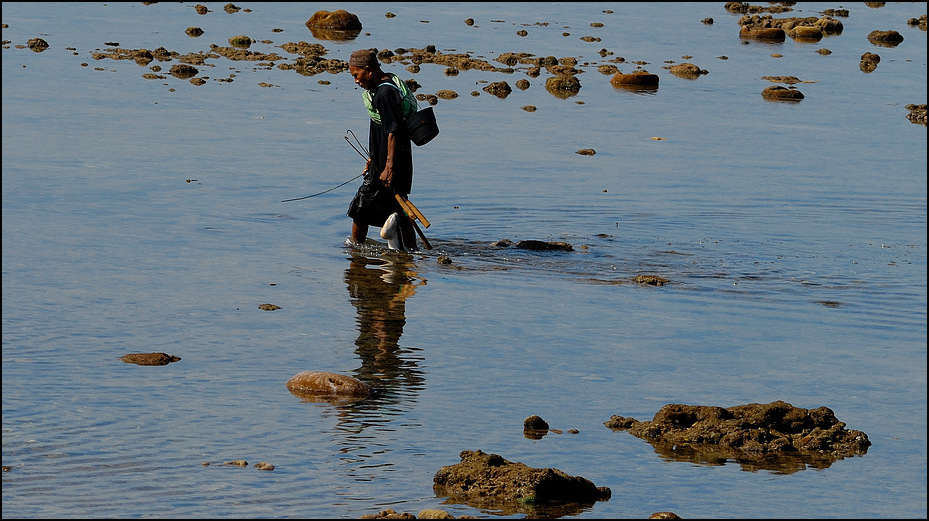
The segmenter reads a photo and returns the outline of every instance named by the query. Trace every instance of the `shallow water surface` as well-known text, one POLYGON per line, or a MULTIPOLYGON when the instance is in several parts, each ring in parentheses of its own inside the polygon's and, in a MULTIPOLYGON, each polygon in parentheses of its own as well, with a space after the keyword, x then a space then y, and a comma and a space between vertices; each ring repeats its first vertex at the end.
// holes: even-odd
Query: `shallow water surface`
MULTIPOLYGON (((323 5, 255 3, 229 14, 217 3, 199 16, 192 3, 4 4, 3 95, 3 466, 3 517, 358 517, 388 508, 415 514, 428 507, 481 517, 644 518, 670 510, 683 517, 926 517, 926 128, 906 120, 906 104, 926 103, 926 32, 906 23, 926 12, 926 3, 849 4, 842 34, 815 43, 746 41, 738 38, 738 18, 719 3, 599 4, 350 3, 338 6, 358 15, 366 29, 353 40, 315 40, 304 24, 323 5), (577 59, 582 87, 575 96, 555 97, 522 64, 509 73, 467 70, 453 76, 431 63, 413 75, 402 62, 384 68, 421 84, 420 94, 454 89, 459 95, 434 106, 442 133, 415 153, 414 202, 433 224, 423 231, 434 248, 405 255, 384 251, 382 239, 357 252, 342 246, 351 226, 344 214, 357 183, 303 201, 281 201, 327 190, 359 174, 364 162, 344 141, 348 129, 364 140, 368 119, 348 73, 305 76, 266 64, 212 57, 201 67, 202 87, 166 74, 175 61, 147 64, 91 57, 112 46, 196 53, 244 34, 257 41, 250 49, 296 59, 278 47, 288 42, 322 43, 331 58, 345 60, 356 48, 435 48, 491 62, 506 51, 577 59), (765 470, 740 461, 702 461, 683 446, 669 451, 603 425, 614 414, 648 420, 666 403, 730 406, 779 400, 804 408, 829 407, 848 428, 866 432, 873 444, 864 456, 765 470), (612 499, 553 513, 480 508, 435 495, 432 476, 466 450, 478 449, 535 467, 553 467, 612 489, 612 499), (379 390, 369 399, 344 405, 304 401, 284 387, 289 378, 305 370, 337 372, 362 379, 379 390), (657 91, 637 93, 614 88, 597 67, 611 63, 630 73, 638 64, 661 77, 657 91), (792 76, 806 97, 798 103, 767 102, 760 96, 770 76, 792 76), (490 246, 497 239, 567 241, 574 251, 541 252, 490 246), (121 355, 162 351, 182 359, 163 367, 124 364, 121 355), (564 433, 525 438, 522 421, 536 414, 564 433), (526 79, 531 86, 500 99, 482 90, 488 83, 526 79), (876 47, 865 38, 874 29, 899 31, 906 39, 895 48, 876 47), (693 81, 675 77, 663 67, 687 61, 709 71, 693 81), (883 58, 874 73, 858 69, 865 51, 883 58), (640 273, 669 279, 662 287, 632 282, 640 273), (36 36, 50 43, 43 53, 23 47, 36 36), (192 25, 205 30, 197 39, 184 34, 192 25), (144 79, 159 64, 164 79, 144 79), (249 467, 222 464, 243 458, 249 467)), ((787 16, 819 16, 834 4, 798 3, 787 16)))

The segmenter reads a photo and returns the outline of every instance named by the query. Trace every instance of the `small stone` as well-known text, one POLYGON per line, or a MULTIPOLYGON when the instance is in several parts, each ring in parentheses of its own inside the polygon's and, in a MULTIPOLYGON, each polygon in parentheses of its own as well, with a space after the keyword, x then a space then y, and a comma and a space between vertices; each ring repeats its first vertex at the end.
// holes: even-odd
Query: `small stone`
POLYGON ((770 86, 763 90, 762 95, 765 99, 781 101, 798 101, 804 99, 804 95, 799 90, 791 89, 779 86, 770 86))
POLYGON ((181 361, 180 357, 170 355, 158 352, 159 353, 138 353, 128 354, 121 357, 119 359, 125 363, 132 363, 137 365, 152 366, 162 366, 174 362, 181 361))
POLYGON ((632 279, 633 281, 638 283, 643 284, 658 286, 662 286, 670 280, 654 275, 638 275, 632 279))
POLYGON ((230 44, 234 47, 246 49, 253 43, 252 39, 247 36, 242 35, 233 37, 228 40, 230 44))
POLYGON ((540 416, 534 415, 529 417, 524 420, 524 430, 549 430, 549 424, 543 419, 540 416))

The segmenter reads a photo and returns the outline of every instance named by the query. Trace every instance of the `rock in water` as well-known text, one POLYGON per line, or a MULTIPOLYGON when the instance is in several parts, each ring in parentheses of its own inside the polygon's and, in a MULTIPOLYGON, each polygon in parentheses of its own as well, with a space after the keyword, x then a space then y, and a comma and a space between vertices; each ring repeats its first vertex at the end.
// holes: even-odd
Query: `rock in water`
POLYGON ((363 399, 369 396, 373 390, 368 385, 354 378, 336 373, 317 371, 305 371, 297 374, 286 383, 287 388, 294 394, 308 401, 315 401, 347 403, 363 399))
POLYGON ((180 357, 169 355, 165 353, 135 353, 122 356, 120 360, 126 363, 131 363, 139 365, 156 366, 166 365, 170 363, 180 361, 180 357))
POLYGON ((559 503, 592 504, 597 501, 606 501, 612 494, 608 487, 598 487, 592 482, 582 477, 571 476, 555 468, 533 468, 521 463, 508 461, 496 454, 465 450, 460 453, 461 463, 443 467, 434 475, 434 490, 437 494, 451 497, 456 501, 461 500, 476 507, 502 507, 505 511, 530 511, 544 504, 559 503))

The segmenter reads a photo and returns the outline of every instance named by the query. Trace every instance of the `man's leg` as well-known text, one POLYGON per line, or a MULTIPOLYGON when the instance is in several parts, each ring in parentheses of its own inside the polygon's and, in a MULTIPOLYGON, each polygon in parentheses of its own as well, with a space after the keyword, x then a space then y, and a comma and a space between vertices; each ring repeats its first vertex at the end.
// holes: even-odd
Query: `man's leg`
POLYGON ((361 224, 357 221, 353 221, 351 234, 352 240, 358 244, 363 244, 365 243, 368 230, 368 224, 361 224))
POLYGON ((402 217, 400 227, 402 238, 405 248, 409 251, 417 251, 416 234, 411 221, 407 217, 402 217))

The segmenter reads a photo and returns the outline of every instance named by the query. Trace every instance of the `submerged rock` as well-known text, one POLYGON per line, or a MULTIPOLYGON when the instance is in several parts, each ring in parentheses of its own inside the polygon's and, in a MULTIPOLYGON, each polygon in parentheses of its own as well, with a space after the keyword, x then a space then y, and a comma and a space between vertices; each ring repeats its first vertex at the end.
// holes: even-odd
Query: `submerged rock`
POLYGON ((818 26, 798 25, 786 32, 788 36, 797 41, 804 42, 819 42, 824 36, 822 31, 818 26))
POLYGON ((489 85, 485 86, 482 90, 499 98, 504 99, 513 91, 506 81, 501 81, 499 82, 494 82, 489 85))
POLYGON ((515 247, 519 249, 524 249, 538 251, 552 251, 556 250, 567 251, 573 251, 572 245, 564 242, 556 241, 550 242, 534 240, 524 240, 516 243, 515 247))
POLYGON ((561 99, 565 99, 578 94, 581 87, 580 81, 574 75, 557 75, 547 79, 545 85, 546 90, 553 95, 561 99))
POLYGON ((417 516, 411 513, 405 512, 399 513, 389 508, 380 511, 376 514, 365 514, 359 517, 359 519, 417 519, 417 516))
POLYGON ((884 31, 876 30, 871 32, 867 36, 867 38, 872 44, 887 47, 894 47, 900 44, 905 39, 899 32, 892 30, 884 31))
POLYGON ((686 79, 695 79, 703 75, 708 74, 707 70, 700 69, 697 65, 690 63, 683 63, 668 67, 670 73, 678 77, 686 79))
POLYGON ((740 37, 745 38, 780 42, 786 40, 786 32, 780 28, 756 28, 743 25, 740 30, 740 37))
POLYGON ((799 90, 791 89, 779 86, 771 86, 766 88, 762 91, 762 95, 765 99, 781 101, 798 101, 804 99, 804 95, 799 90))
POLYGON ((187 79, 191 78, 195 76, 199 73, 198 69, 190 65, 184 64, 178 64, 172 66, 169 72, 171 75, 176 77, 180 79, 187 79))
POLYGON ((659 78, 656 74, 651 74, 646 71, 638 71, 629 74, 625 74, 618 70, 611 79, 611 83, 615 86, 625 85, 646 86, 653 86, 657 87, 659 84, 659 78))
POLYGON ((927 123, 927 104, 909 104, 905 107, 910 113, 906 116, 912 123, 921 124, 926 127, 927 123))
POLYGON ((819 41, 824 36, 841 34, 844 29, 842 22, 828 16, 818 17, 804 17, 774 18, 770 15, 747 14, 739 19, 740 31, 740 37, 772 41, 784 41, 788 35, 795 40, 803 42, 810 42, 819 41))
POLYGON ((870 73, 874 71, 879 63, 881 59, 879 55, 870 52, 866 52, 861 56, 860 63, 859 67, 862 72, 866 73, 870 73))
POLYGON ((647 285, 662 286, 670 281, 669 280, 659 276, 655 275, 645 275, 641 274, 634 277, 633 280, 634 282, 647 285))
POLYGON ((119 359, 125 363, 132 363, 137 365, 154 366, 162 366, 174 362, 181 361, 180 357, 169 355, 165 353, 158 352, 156 353, 140 353, 128 354, 121 357, 119 359))
POLYGON ((42 52, 49 48, 49 44, 45 40, 41 38, 32 38, 27 41, 27 47, 36 52, 42 52))
POLYGON ((609 500, 612 491, 607 487, 598 487, 591 481, 579 476, 571 476, 555 468, 533 468, 519 462, 511 462, 498 455, 485 453, 480 450, 474 451, 465 450, 460 453, 461 463, 443 467, 434 475, 434 490, 438 496, 449 496, 452 502, 461 501, 478 508, 502 508, 505 514, 521 512, 537 515, 547 507, 556 507, 560 504, 591 505, 595 502, 609 500))
POLYGON ((548 433, 549 425, 546 421, 539 416, 534 415, 524 419, 524 437, 537 440, 541 438, 548 433))
POLYGON ((252 45, 253 41, 249 36, 243 35, 239 35, 228 39, 230 45, 234 47, 246 49, 252 45))

